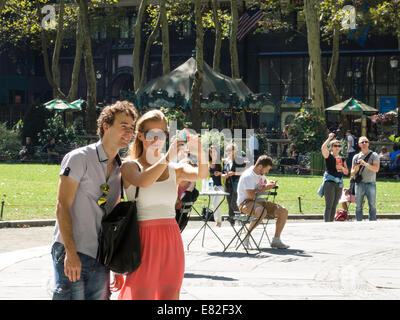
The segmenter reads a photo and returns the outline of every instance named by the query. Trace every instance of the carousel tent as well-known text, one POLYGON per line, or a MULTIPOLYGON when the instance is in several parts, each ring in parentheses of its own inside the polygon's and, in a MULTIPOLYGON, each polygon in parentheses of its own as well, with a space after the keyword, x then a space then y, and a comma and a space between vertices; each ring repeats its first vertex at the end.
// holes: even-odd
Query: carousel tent
MULTIPOLYGON (((191 108, 191 98, 193 81, 196 70, 196 61, 192 56, 184 63, 169 73, 158 78, 151 80, 138 94, 135 98, 135 102, 140 108, 144 106, 151 108, 157 108, 161 106, 170 107, 174 107, 191 108)), ((249 108, 250 109, 259 109, 261 100, 268 100, 270 103, 270 97, 268 94, 256 95, 251 91, 241 79, 235 79, 227 76, 215 71, 204 61, 203 74, 203 80, 201 90, 201 108, 212 110, 249 108)))

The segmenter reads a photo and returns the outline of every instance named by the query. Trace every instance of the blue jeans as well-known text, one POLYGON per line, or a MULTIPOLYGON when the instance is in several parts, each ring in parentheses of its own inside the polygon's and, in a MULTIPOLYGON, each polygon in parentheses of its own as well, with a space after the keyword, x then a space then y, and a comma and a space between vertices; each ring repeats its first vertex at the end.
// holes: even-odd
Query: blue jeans
POLYGON ((365 196, 367 197, 369 208, 369 221, 376 221, 376 182, 367 183, 361 182, 355 184, 356 209, 355 213, 357 221, 362 221, 363 217, 363 201, 365 196))
POLYGON ((55 242, 52 248, 53 265, 55 273, 55 287, 53 291, 53 300, 109 300, 110 296, 110 291, 109 286, 110 282, 109 277, 109 270, 95 259, 87 255, 78 252, 78 255, 81 261, 82 266, 80 279, 72 283, 64 273, 64 267, 65 249, 62 243, 55 242))

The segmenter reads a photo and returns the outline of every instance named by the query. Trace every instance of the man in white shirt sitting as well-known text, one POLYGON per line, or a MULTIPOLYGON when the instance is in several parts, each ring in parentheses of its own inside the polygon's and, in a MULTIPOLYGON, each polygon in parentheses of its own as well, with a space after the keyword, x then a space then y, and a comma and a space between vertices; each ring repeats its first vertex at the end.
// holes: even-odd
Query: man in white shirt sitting
POLYGON ((288 215, 287 209, 278 204, 267 201, 261 202, 254 202, 258 192, 264 192, 276 187, 276 182, 266 179, 265 175, 269 172, 273 165, 272 159, 266 155, 262 155, 257 160, 255 164, 244 171, 241 176, 238 185, 238 194, 237 203, 240 211, 245 214, 250 215, 257 218, 262 217, 258 221, 256 220, 251 222, 249 228, 249 233, 245 236, 244 244, 248 246, 249 242, 249 236, 252 230, 267 216, 277 218, 275 228, 275 234, 270 247, 282 249, 287 249, 289 246, 285 244, 279 239, 286 222, 288 215))

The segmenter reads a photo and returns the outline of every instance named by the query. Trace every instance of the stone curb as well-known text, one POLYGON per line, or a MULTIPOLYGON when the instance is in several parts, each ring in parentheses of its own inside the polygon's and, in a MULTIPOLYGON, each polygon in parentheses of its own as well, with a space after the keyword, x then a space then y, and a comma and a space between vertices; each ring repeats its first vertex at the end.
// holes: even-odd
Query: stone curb
MULTIPOLYGON (((0 228, 14 228, 35 227, 54 226, 57 219, 39 219, 37 220, 18 220, 0 221, 0 228)), ((323 220, 323 214, 298 214, 289 214, 288 220, 323 220)), ((400 219, 400 213, 388 213, 386 214, 377 214, 377 219, 400 219)), ((201 217, 197 215, 190 217, 190 220, 196 221, 200 221, 201 217)), ((355 219, 355 215, 353 214, 348 215, 351 219, 355 219)), ((224 215, 222 220, 226 220, 228 216, 224 215)), ((368 220, 368 215, 364 215, 363 218, 368 220)))

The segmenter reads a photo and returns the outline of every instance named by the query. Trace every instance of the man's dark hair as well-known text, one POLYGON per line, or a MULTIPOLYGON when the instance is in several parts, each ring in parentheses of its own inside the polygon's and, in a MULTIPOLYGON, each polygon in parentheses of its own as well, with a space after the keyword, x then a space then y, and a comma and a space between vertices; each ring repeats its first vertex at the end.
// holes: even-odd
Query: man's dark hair
POLYGON ((273 166, 273 163, 272 158, 266 155, 261 155, 257 160, 255 164, 255 166, 261 165, 262 167, 273 166))

